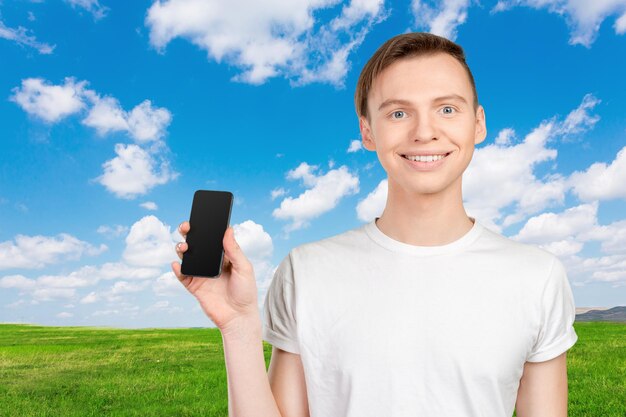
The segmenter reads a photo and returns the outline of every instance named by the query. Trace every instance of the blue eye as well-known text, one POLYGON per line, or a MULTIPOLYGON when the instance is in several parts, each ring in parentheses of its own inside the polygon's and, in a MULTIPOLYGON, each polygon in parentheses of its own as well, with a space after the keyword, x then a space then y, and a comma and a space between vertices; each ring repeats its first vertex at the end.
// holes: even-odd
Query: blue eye
POLYGON ((402 116, 406 113, 403 111, 394 111, 392 114, 392 118, 396 119, 397 118, 402 118, 402 116))
POLYGON ((446 112, 445 109, 449 109, 453 111, 455 111, 457 110, 450 106, 445 106, 444 108, 443 106, 444 114, 451 114, 454 112, 446 112))

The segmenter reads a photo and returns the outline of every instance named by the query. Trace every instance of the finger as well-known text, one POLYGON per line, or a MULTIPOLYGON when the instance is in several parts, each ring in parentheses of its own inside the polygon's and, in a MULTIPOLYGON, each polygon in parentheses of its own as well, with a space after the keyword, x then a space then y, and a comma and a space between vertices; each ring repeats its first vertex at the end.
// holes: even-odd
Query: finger
POLYGON ((186 242, 181 242, 177 243, 175 248, 178 256, 182 261, 183 258, 183 254, 188 248, 188 246, 186 242))
POLYGON ((222 269, 224 270, 228 270, 231 266, 232 268, 232 264, 229 258, 225 255, 224 256, 224 260, 222 269))
POLYGON ((181 236, 186 237, 186 236, 190 229, 190 224, 188 221, 184 221, 179 225, 178 230, 181 235, 181 236))
POLYGON ((251 269, 251 265, 236 240, 234 236, 234 229, 229 226, 226 231, 224 235, 223 241, 223 245, 225 253, 233 267, 238 270, 248 272, 249 269, 251 269))
POLYGON ((171 262, 171 267, 175 275, 180 282, 187 288, 192 279, 192 277, 190 277, 181 273, 181 264, 177 262, 171 262))

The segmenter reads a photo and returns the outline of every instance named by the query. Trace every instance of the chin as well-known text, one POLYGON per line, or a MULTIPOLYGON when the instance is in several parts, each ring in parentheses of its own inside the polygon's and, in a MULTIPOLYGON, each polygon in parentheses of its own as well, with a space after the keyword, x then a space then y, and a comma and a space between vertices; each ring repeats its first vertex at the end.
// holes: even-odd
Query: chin
POLYGON ((421 183, 423 184, 411 183, 409 180, 399 184, 398 190, 402 190, 402 192, 408 195, 417 196, 422 196, 435 195, 440 193, 444 191, 446 187, 440 184, 431 183, 427 184, 421 183))

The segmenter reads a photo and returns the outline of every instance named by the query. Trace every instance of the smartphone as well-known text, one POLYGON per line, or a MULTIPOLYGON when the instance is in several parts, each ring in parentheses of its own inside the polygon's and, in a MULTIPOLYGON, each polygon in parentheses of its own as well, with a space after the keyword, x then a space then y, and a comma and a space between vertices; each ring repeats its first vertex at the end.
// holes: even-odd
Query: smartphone
POLYGON ((226 191, 204 190, 197 190, 194 194, 190 216, 190 229, 186 237, 188 248, 184 253, 180 272, 185 275, 214 278, 221 274, 224 251, 223 246, 223 238, 229 223, 233 200, 233 193, 226 191))

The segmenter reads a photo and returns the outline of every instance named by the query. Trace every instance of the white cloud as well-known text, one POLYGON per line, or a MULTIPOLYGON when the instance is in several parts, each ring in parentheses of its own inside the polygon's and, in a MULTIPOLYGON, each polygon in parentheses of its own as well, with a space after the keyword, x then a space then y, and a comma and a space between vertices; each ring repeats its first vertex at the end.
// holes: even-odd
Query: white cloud
POLYGON ((166 108, 154 107, 150 100, 145 100, 128 112, 123 109, 116 98, 108 96, 102 97, 95 91, 86 88, 87 81, 78 82, 72 77, 66 77, 63 85, 54 85, 41 78, 28 78, 22 80, 22 86, 13 88, 13 95, 9 98, 18 104, 24 111, 49 123, 55 123, 62 119, 87 109, 87 116, 81 121, 84 125, 94 128, 100 136, 111 132, 124 131, 135 141, 140 144, 158 141, 166 134, 166 130, 172 119, 172 115, 166 108))
POLYGON ((299 166, 289 171, 286 176, 287 179, 292 180, 302 179, 305 186, 312 187, 318 182, 318 177, 312 172, 317 170, 320 167, 317 165, 310 165, 303 161, 299 166))
POLYGON ((90 315, 94 317, 107 316, 115 316, 122 315, 126 318, 136 318, 138 315, 140 310, 139 306, 135 306, 128 303, 121 303, 119 309, 115 309, 101 310, 96 311, 90 315))
POLYGON ((166 300, 161 300, 146 308, 144 313, 150 313, 154 312, 159 311, 165 312, 169 314, 176 313, 182 313, 184 310, 180 307, 171 305, 170 301, 166 300))
POLYGON ((119 310, 115 309, 111 309, 107 310, 100 310, 96 311, 93 313, 92 314, 93 317, 105 316, 114 315, 119 315, 121 312, 119 310))
POLYGON ((20 299, 12 303, 5 305, 6 308, 14 309, 24 305, 28 303, 23 299, 20 299))
POLYGON ((158 209, 158 208, 157 204, 151 201, 146 201, 148 202, 141 203, 140 206, 148 210, 154 211, 158 209))
POLYGON ((96 231, 99 233, 104 235, 109 238, 113 238, 118 237, 128 232, 129 228, 128 226, 118 225, 111 226, 105 225, 100 225, 96 231))
POLYGON ((549 142, 565 135, 587 131, 593 127, 599 118, 588 112, 600 101, 590 94, 586 94, 579 106, 568 114, 563 122, 554 117, 544 121, 519 143, 510 144, 515 132, 509 128, 499 134, 496 143, 480 147, 475 150, 473 158, 463 177, 463 194, 468 212, 483 220, 485 224, 499 231, 502 226, 506 227, 522 220, 528 216, 542 211, 551 205, 563 204, 566 192, 569 187, 566 178, 557 173, 548 173, 542 178, 537 178, 534 171, 539 164, 557 159, 557 150, 548 147, 549 142), (513 207, 513 212, 500 221, 503 210, 513 207))
POLYGON ((127 281, 116 281, 109 291, 112 295, 116 295, 143 291, 152 283, 149 281, 129 282, 127 281))
POLYGON ((98 247, 96 247, 71 235, 65 233, 61 233, 55 237, 51 237, 39 235, 34 236, 18 235, 11 241, 0 242, 0 269, 21 268, 31 269, 44 267, 45 265, 57 263, 66 260, 77 260, 84 254, 95 256, 107 250, 107 246, 103 244, 98 247))
POLYGON ((546 212, 528 219, 526 223, 513 238, 524 242, 536 244, 542 244, 554 242, 559 242, 569 238, 573 238, 582 234, 587 233, 592 229, 597 226, 597 218, 596 220, 598 206, 597 202, 592 204, 585 204, 569 208, 561 213, 546 212))
MULTIPOLYGON (((162 267, 177 259, 174 249, 174 233, 154 216, 146 216, 132 225, 126 240, 126 247, 123 253, 123 262, 110 262, 97 266, 86 265, 74 271, 54 275, 46 274, 31 279, 23 275, 8 275, 0 278, 0 288, 15 289, 22 295, 29 295, 32 303, 59 300, 70 301, 77 304, 95 304, 101 302, 118 303, 124 300, 128 294, 148 291, 151 287, 156 295, 163 296, 185 293, 184 288, 173 275, 172 271, 164 272, 162 267), (101 281, 116 281, 106 289, 95 289, 101 281), (87 294, 78 294, 79 289, 88 289, 87 294)), ((237 237, 262 278, 266 281, 268 259, 272 252, 271 238, 263 231, 262 227, 248 220, 240 225, 235 226, 237 237)), ((138 313, 139 307, 127 308, 122 304, 114 310, 120 313, 138 313)), ((99 315, 113 314, 113 310, 103 310, 94 314, 99 315)))
POLYGON ((118 100, 112 97, 107 97, 101 98, 95 93, 91 91, 85 94, 93 104, 88 114, 82 123, 88 126, 95 128, 100 135, 104 135, 110 132, 119 131, 125 131, 138 143, 144 143, 157 140, 161 138, 165 135, 167 126, 170 124, 172 117, 170 112, 164 108, 154 108, 150 100, 145 100, 141 103, 133 108, 129 113, 123 110, 118 100))
POLYGON ((86 266, 81 269, 81 273, 88 273, 99 280, 104 280, 123 279, 127 280, 131 279, 136 280, 141 280, 154 278, 159 275, 159 269, 154 267, 141 267, 129 265, 121 262, 108 262, 98 267, 86 266))
POLYGON ((593 128, 600 118, 598 115, 593 115, 589 114, 589 111, 602 101, 598 99, 591 94, 586 94, 583 99, 579 107, 569 113, 564 122, 560 125, 559 132, 560 134, 567 135, 577 133, 584 132, 593 128))
POLYGON ((626 220, 621 220, 612 223, 606 226, 601 226, 596 229, 592 235, 591 232, 589 238, 592 238, 601 240, 601 249, 604 253, 611 254, 624 254, 624 248, 626 248, 626 220))
POLYGON ((618 34, 622 34, 626 33, 626 14, 625 12, 622 16, 617 19, 614 25, 615 32, 618 34))
POLYGON ((178 259, 174 250, 175 243, 171 236, 170 227, 161 222, 155 215, 148 215, 133 224, 126 239, 126 247, 123 254, 123 259, 131 265, 141 266, 160 267, 167 266, 173 261, 178 259))
POLYGON ((595 41, 599 29, 603 21, 611 16, 618 15, 619 17, 613 26, 617 34, 623 34, 626 29, 626 0, 597 0, 591 1, 569 0, 500 0, 492 10, 492 13, 504 11, 516 6, 522 6, 531 7, 537 9, 547 9, 550 13, 554 13, 564 17, 571 32, 569 42, 572 45, 580 44, 589 47, 595 41))
POLYGON ((341 0, 314 0, 292 1, 273 0, 261 2, 253 0, 237 0, 227 3, 217 0, 166 0, 154 2, 148 11, 145 23, 150 30, 150 41, 153 46, 162 51, 170 41, 178 37, 186 39, 207 52, 208 56, 219 63, 224 61, 244 71, 232 79, 253 84, 261 84, 271 77, 282 76, 292 79, 297 85, 318 81, 341 85, 349 67, 348 58, 351 51, 358 47, 372 26, 385 18, 382 0, 354 0, 342 8, 341 13, 324 26, 317 26, 313 13, 339 5, 341 0))
POLYGON ((515 138, 515 133, 514 129, 510 128, 503 128, 498 134, 498 135, 495 140, 495 144, 504 146, 509 145, 511 145, 513 141, 515 138))
POLYGON ((359 201, 356 208, 357 216, 361 221, 368 222, 373 221, 375 217, 379 217, 382 213, 386 204, 388 192, 388 179, 381 180, 376 188, 363 199, 359 201))
POLYGON ((92 304, 98 301, 99 297, 97 295, 95 291, 93 291, 91 292, 80 300, 79 302, 82 304, 92 304))
POLYGON ((319 168, 303 162, 296 168, 288 172, 287 178, 292 180, 302 179, 304 185, 310 188, 295 198, 287 197, 281 203, 279 208, 274 209, 272 216, 278 219, 290 219, 292 223, 286 227, 285 231, 288 232, 307 227, 310 220, 319 216, 333 209, 343 197, 359 192, 359 180, 357 176, 350 173, 345 165, 331 170, 325 174, 317 176, 312 172, 319 168))
POLYGON ((169 124, 171 120, 171 114, 166 108, 153 108, 150 100, 145 100, 131 111, 127 119, 130 133, 133 138, 138 142, 143 142, 150 141, 161 138, 164 134, 166 128, 169 124))
POLYGON ((28 30, 23 27, 13 28, 7 27, 0 19, 0 38, 6 39, 15 42, 20 45, 34 48, 41 54, 51 54, 56 46, 49 44, 37 41, 36 37, 28 34, 28 30))
POLYGON ((547 212, 530 218, 513 239, 537 245, 559 256, 565 263, 569 278, 578 286, 594 282, 610 282, 615 287, 626 285, 626 256, 623 251, 626 246, 626 220, 621 220, 605 225, 598 224, 597 215, 599 203, 595 202, 569 208, 559 213, 547 212), (586 257, 579 255, 586 243, 593 241, 599 242, 602 255, 597 257, 586 257))
POLYGON ((0 278, 0 288, 13 288, 18 290, 23 294, 29 294, 34 302, 56 300, 62 299, 76 301, 82 304, 90 304, 98 302, 102 298, 111 301, 119 301, 123 293, 127 290, 139 287, 147 287, 163 273, 160 269, 151 267, 139 267, 117 262, 119 263, 108 263, 98 266, 84 266, 77 270, 66 274, 50 275, 42 275, 34 279, 30 279, 22 275, 11 275, 0 278), (76 290, 80 288, 87 288, 95 286, 103 280, 121 280, 127 284, 114 285, 111 290, 98 294, 95 290, 86 295, 79 297, 76 290), (141 281, 137 284, 129 283, 128 280, 141 281))
POLYGON ((614 160, 609 164, 601 162, 597 162, 588 167, 585 171, 577 171, 572 173, 567 180, 568 183, 572 188, 573 193, 582 201, 605 200, 617 199, 618 198, 626 199, 626 166, 626 147, 623 147, 617 154, 614 160))
POLYGON ((232 226, 235 234, 235 238, 247 258, 251 260, 252 262, 266 260, 272 257, 273 249, 272 237, 265 231, 262 225, 258 224, 251 220, 247 220, 243 222, 232 226))
POLYGON ((75 8, 82 8, 91 13, 95 20, 101 19, 105 17, 110 9, 106 7, 99 4, 99 0, 64 0, 68 3, 75 8))
POLYGON ((118 100, 112 97, 99 98, 96 94, 90 97, 93 102, 93 105, 88 114, 82 123, 96 129, 99 135, 103 135, 115 131, 124 131, 128 130, 127 116, 125 111, 121 107, 118 100))
POLYGON ((35 281, 27 278, 22 275, 12 275, 8 276, 0 277, 0 288, 14 288, 22 290, 32 290, 35 286, 35 281))
POLYGON ((182 295, 188 292, 187 291, 172 271, 161 274, 156 280, 152 286, 153 292, 158 296, 171 296, 182 295))
POLYGON ((271 191, 271 199, 274 200, 277 198, 286 194, 286 190, 285 189, 281 187, 282 188, 278 188, 271 191))
MULTIPOLYGON (((387 16, 381 15, 360 30, 353 33, 351 41, 333 49, 332 44, 336 44, 336 33, 329 32, 324 27, 320 31, 321 33, 316 36, 311 38, 309 42, 309 48, 318 51, 317 54, 324 56, 320 59, 316 60, 324 62, 313 68, 302 68, 299 77, 296 81, 292 81, 292 85, 304 85, 316 82, 329 83, 339 87, 343 87, 343 81, 350 68, 350 64, 348 60, 349 54, 359 46, 363 42, 373 23, 384 20, 387 16)), ((339 23, 337 27, 342 27, 339 23)))
POLYGON ((268 288, 271 282, 276 266, 270 261, 273 253, 273 242, 271 236, 264 229, 262 225, 251 220, 247 220, 241 223, 233 225, 235 237, 245 255, 252 263, 257 284, 257 292, 258 307, 261 308, 268 288))
POLYGON ((74 316, 73 313, 67 312, 61 312, 57 314, 56 317, 61 318, 70 318, 74 316))
POLYGON ((66 300, 71 299, 75 297, 76 291, 74 288, 35 288, 31 295, 34 301, 45 301, 66 300))
POLYGON ((36 281, 38 288, 44 287, 49 288, 78 288, 92 286, 98 282, 100 278, 97 274, 97 268, 90 266, 85 266, 78 270, 65 275, 45 275, 38 277, 36 281))
POLYGON ((161 160, 160 166, 157 171, 155 157, 139 146, 132 144, 127 145, 121 144, 115 144, 116 157, 103 163, 104 172, 101 176, 95 179, 100 183, 109 191, 113 193, 118 197, 128 199, 133 199, 139 195, 143 195, 157 185, 164 184, 176 178, 179 174, 170 170, 169 163, 165 160, 161 160))
POLYGON ((11 96, 11 100, 17 103, 25 111, 31 115, 38 117, 47 122, 52 123, 72 114, 76 113, 82 110, 86 106, 82 97, 86 81, 76 82, 72 77, 66 77, 63 85, 52 85, 40 78, 29 78, 22 80, 22 86, 13 88, 13 96, 11 96))
POLYGON ((539 246, 559 257, 570 256, 579 253, 583 249, 584 243, 571 238, 567 238, 559 241, 547 243, 539 246))
POLYGON ((356 152, 363 149, 361 140, 352 140, 347 151, 347 153, 351 153, 356 152))
POLYGON ((566 188, 562 177, 557 174, 551 174, 542 179, 536 177, 533 171, 540 163, 556 159, 557 151, 546 146, 549 139, 554 136, 555 122, 543 122, 522 140, 522 142, 512 146, 488 145, 475 150, 473 159, 463 176, 463 193, 468 213, 494 225, 500 218, 504 209, 513 205, 513 213, 508 215, 502 222, 505 227, 521 220, 526 216, 541 211, 551 204, 561 204, 564 200, 566 188))
POLYGON ((467 11, 470 1, 468 0, 448 0, 438 1, 412 0, 412 9, 416 26, 428 28, 429 32, 455 41, 457 34, 457 27, 465 22, 467 18, 467 11))

